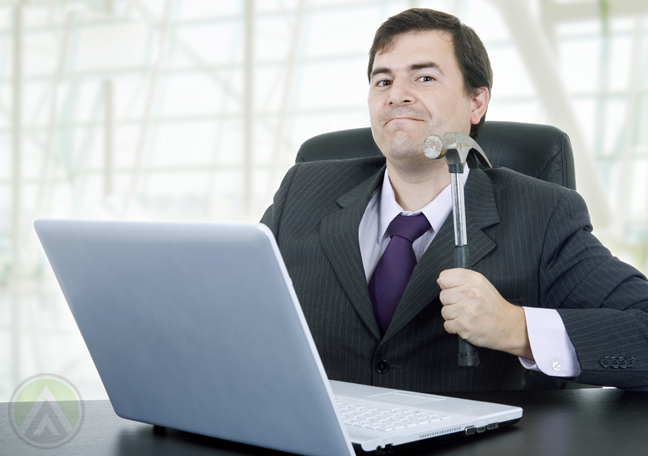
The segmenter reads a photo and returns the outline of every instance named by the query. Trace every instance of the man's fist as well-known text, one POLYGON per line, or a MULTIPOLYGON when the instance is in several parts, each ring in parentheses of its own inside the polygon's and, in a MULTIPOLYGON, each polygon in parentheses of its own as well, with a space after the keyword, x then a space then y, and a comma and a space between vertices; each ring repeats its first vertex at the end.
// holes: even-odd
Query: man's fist
POLYGON ((437 281, 441 289, 440 300, 443 305, 441 314, 445 320, 444 327, 450 334, 457 334, 475 346, 502 351, 526 358, 533 359, 527 332, 524 310, 520 307, 507 302, 487 279, 479 273, 465 269, 450 269, 442 272, 437 281))

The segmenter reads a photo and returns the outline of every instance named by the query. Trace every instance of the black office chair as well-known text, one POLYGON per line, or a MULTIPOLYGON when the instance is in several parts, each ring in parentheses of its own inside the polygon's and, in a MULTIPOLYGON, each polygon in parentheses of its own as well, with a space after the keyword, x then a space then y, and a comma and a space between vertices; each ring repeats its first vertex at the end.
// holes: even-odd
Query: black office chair
MULTIPOLYGON (((552 126, 513 122, 487 121, 477 141, 486 154, 493 167, 505 167, 535 178, 561 185, 576 190, 573 154, 570 141, 566 133, 552 126)), ((316 160, 343 159, 377 156, 382 155, 373 139, 370 127, 321 134, 309 139, 302 144, 297 154, 296 162, 304 162, 316 160)))

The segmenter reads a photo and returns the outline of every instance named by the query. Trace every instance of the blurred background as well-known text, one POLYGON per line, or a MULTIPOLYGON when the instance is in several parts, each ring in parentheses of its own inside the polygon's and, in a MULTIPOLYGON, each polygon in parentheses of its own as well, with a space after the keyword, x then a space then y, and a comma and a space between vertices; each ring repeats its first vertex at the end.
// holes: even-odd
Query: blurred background
POLYGON ((487 119, 554 124, 571 136, 577 167, 577 186, 592 212, 596 234, 617 256, 648 272, 648 2, 644 0, 55 0, 0 1, 0 401, 7 401, 20 382, 37 373, 58 373, 75 384, 85 399, 107 398, 102 385, 33 230, 33 220, 42 217, 210 222, 215 221, 258 221, 304 140, 327 131, 368 126, 366 62, 374 31, 388 17, 410 7, 429 7, 455 14, 479 33, 489 52, 496 77, 487 119))

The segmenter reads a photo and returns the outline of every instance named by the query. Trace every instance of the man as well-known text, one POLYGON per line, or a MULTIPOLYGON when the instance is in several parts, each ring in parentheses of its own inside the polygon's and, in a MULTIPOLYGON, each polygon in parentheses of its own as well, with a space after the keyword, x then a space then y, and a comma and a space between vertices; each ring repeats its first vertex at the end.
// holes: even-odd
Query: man
POLYGON ((615 258, 593 237, 586 208, 578 193, 503 169, 481 170, 473 160, 471 169, 466 169, 465 195, 472 270, 452 269, 453 223, 446 218, 451 210, 448 170, 444 160, 428 160, 421 150, 426 137, 455 131, 478 136, 488 105, 493 77, 485 48, 475 33, 451 15, 424 9, 411 9, 389 19, 378 30, 369 56, 369 109, 373 136, 385 158, 377 158, 298 164, 289 171, 263 219, 275 235, 329 377, 338 380, 426 392, 527 388, 528 372, 592 383, 635 389, 648 389, 648 282, 640 273, 615 258), (481 366, 469 369, 457 367, 457 334, 480 348, 481 366))

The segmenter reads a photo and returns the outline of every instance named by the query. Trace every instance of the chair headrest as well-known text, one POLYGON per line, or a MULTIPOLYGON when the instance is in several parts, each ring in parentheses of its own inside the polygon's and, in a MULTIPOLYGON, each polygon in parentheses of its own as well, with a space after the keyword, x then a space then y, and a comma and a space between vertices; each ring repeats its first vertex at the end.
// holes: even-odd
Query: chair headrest
MULTIPOLYGON (((573 153, 568 135, 557 128, 546 125, 496 121, 486 121, 477 141, 488 157, 494 168, 505 167, 529 176, 564 186, 575 190, 576 186, 573 153)), ((297 153, 296 162, 304 162, 318 160, 361 158, 382 155, 373 139, 370 127, 321 134, 304 142, 297 153)))

